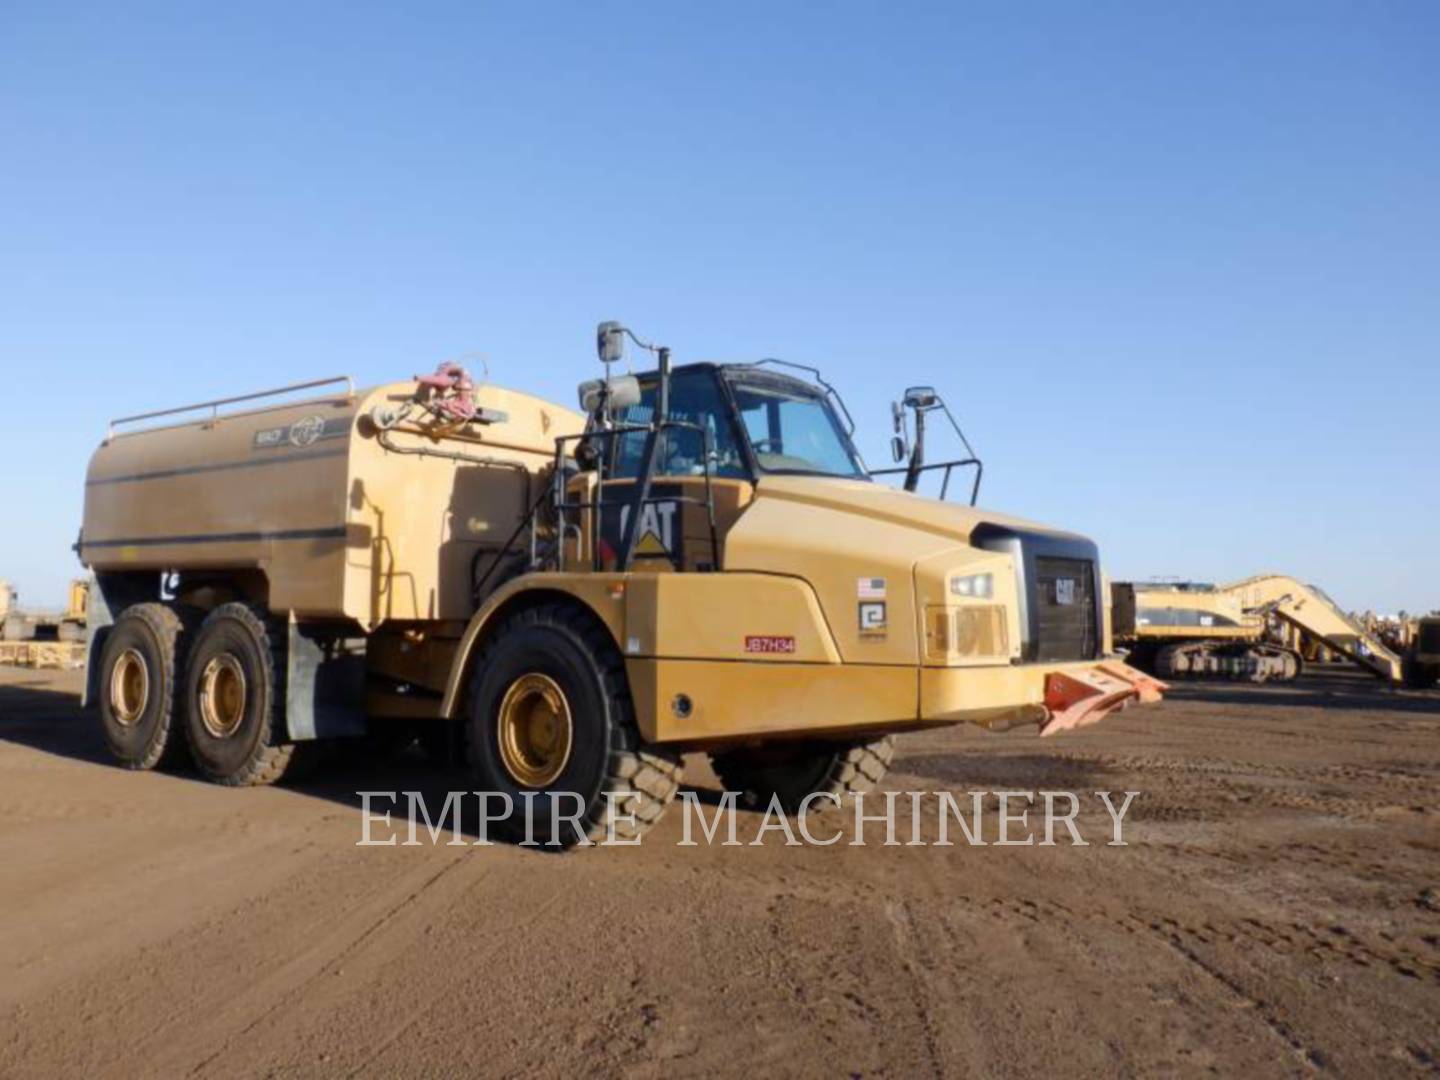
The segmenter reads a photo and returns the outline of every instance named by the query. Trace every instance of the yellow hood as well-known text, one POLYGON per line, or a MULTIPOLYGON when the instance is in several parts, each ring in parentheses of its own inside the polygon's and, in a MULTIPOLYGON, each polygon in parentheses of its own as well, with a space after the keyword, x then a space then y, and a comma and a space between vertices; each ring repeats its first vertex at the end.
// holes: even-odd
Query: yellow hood
POLYGON ((975 526, 986 522, 1059 536, 1071 535, 1026 520, 956 503, 946 502, 896 489, 880 483, 827 477, 772 475, 763 478, 757 486, 757 497, 779 499, 858 515, 966 542, 975 526))

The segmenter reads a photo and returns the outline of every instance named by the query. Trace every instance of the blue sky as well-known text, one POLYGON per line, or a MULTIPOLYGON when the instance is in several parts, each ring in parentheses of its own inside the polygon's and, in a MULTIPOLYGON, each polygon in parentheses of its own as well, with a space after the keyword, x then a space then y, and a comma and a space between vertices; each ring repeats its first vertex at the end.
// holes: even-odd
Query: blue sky
POLYGON ((1440 608, 1436 341, 1440 302, 1440 10, 1430 3, 692 4, 45 4, 0 0, 0 362, 7 406, 0 428, 0 569, 33 603, 58 602, 74 563, 86 461, 110 416, 340 371, 375 383, 483 353, 495 381, 571 401, 575 383, 594 374, 593 323, 613 316, 675 347, 677 360, 781 357, 819 365, 846 395, 873 465, 883 462, 888 402, 906 383, 933 382, 952 400, 988 466, 982 504, 1095 536, 1114 578, 1174 575, 1217 581, 1277 568, 1321 584, 1348 608, 1440 608))

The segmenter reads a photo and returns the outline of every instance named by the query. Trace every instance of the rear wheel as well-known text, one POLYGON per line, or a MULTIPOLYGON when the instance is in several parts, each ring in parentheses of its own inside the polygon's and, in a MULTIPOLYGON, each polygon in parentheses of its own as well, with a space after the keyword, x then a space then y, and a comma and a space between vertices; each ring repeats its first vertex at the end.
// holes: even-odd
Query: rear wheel
MULTIPOLYGON (((467 759, 478 791, 508 795, 512 811, 502 820, 491 819, 495 833, 506 840, 566 847, 589 840, 638 837, 657 821, 679 789, 680 757, 663 748, 642 743, 636 726, 623 661, 605 629, 588 613, 559 603, 526 610, 504 621, 475 662, 464 729, 467 759)), ((504 800, 489 800, 488 813, 499 814, 504 800)))
POLYGON ((186 726, 187 740, 197 767, 207 778, 229 786, 273 784, 285 775, 297 753, 296 744, 284 742, 284 659, 279 634, 272 630, 262 612, 244 603, 226 603, 213 610, 201 625, 189 654, 185 684, 186 726))
POLYGON ((184 626, 177 612, 165 605, 148 601, 125 609, 109 631, 101 654, 98 701, 102 728, 111 753, 128 769, 150 769, 177 756, 183 745, 177 728, 177 683, 183 666, 184 626))
POLYGON ((887 772, 894 753, 893 737, 886 736, 872 741, 852 743, 812 742, 781 744, 719 752, 711 755, 712 766, 726 791, 740 791, 752 804, 768 806, 775 797, 787 813, 796 813, 807 796, 818 793, 841 800, 873 789, 887 772))

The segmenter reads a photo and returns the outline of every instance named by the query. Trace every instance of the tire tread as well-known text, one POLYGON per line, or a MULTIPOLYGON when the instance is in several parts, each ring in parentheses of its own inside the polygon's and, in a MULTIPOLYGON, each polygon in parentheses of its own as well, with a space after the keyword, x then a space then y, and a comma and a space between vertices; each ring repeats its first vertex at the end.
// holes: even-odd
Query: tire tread
POLYGON ((209 779, 224 786, 236 787, 273 785, 283 779, 297 757, 297 744, 278 741, 278 734, 285 730, 286 667, 283 636, 275 634, 272 621, 261 606, 241 601, 234 601, 217 606, 206 619, 206 623, 223 618, 235 618, 248 628, 259 645, 264 681, 270 690, 269 715, 260 741, 250 759, 236 772, 224 776, 208 770, 195 754, 197 765, 209 779))
POLYGON ((820 750, 821 755, 828 755, 818 782, 807 782, 806 778, 815 776, 819 763, 812 757, 795 771, 795 781, 788 783, 763 780, 765 769, 756 769, 745 754, 715 753, 711 759, 713 768, 726 790, 738 791, 767 807, 773 797, 778 797, 782 808, 788 813, 797 813, 805 798, 813 794, 822 793, 843 801, 871 791, 882 781, 894 756, 894 736, 886 735, 875 739, 847 744, 835 744, 833 749, 820 750))
MULTIPOLYGON (((498 644, 509 634, 524 627, 549 627, 571 636, 592 661, 599 676, 602 692, 615 716, 610 728, 610 744, 601 794, 585 818, 585 839, 598 843, 613 831, 616 836, 627 840, 644 834, 662 815, 679 791, 683 766, 679 755, 663 747, 644 743, 635 724, 633 704, 622 657, 603 625, 591 614, 575 605, 560 602, 535 605, 510 616, 491 634, 475 660, 468 692, 468 716, 474 716, 480 707, 479 696, 483 680, 476 675, 484 670, 498 644), (609 811, 614 800, 622 814, 612 822, 609 811)), ((463 725, 469 753, 470 724, 463 725)))

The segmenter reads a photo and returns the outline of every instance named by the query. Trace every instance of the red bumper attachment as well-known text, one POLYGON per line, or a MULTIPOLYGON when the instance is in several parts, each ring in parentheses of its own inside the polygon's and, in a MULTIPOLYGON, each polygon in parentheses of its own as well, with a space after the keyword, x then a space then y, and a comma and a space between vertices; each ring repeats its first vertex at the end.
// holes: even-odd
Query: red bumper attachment
POLYGON ((1151 703, 1159 700, 1167 685, 1119 661, 1106 661, 1086 670, 1048 674, 1045 685, 1045 705, 1050 715, 1040 728, 1040 736, 1049 736, 1068 729, 1084 726, 1098 721, 1112 711, 1126 707, 1133 701, 1151 703))

